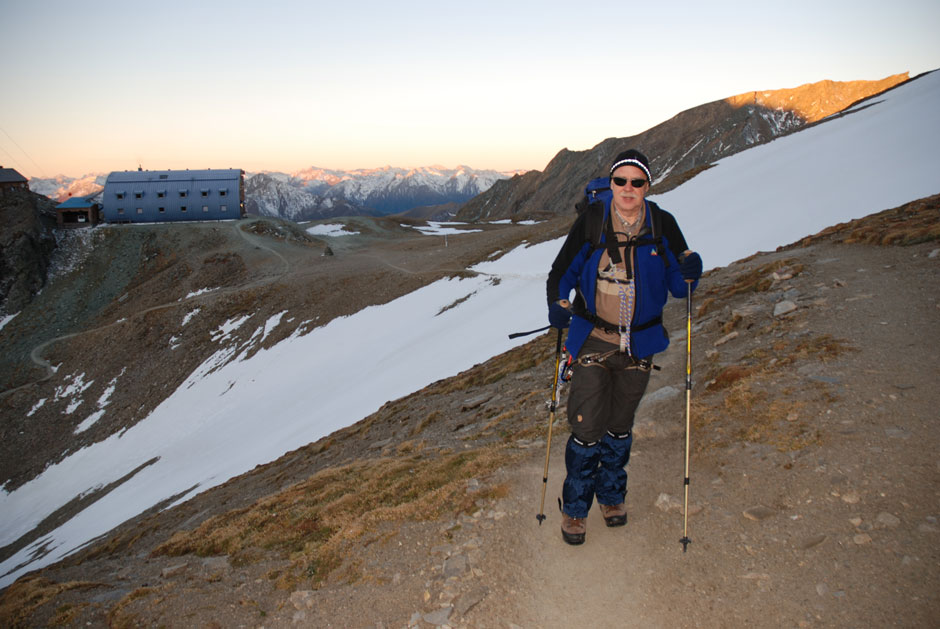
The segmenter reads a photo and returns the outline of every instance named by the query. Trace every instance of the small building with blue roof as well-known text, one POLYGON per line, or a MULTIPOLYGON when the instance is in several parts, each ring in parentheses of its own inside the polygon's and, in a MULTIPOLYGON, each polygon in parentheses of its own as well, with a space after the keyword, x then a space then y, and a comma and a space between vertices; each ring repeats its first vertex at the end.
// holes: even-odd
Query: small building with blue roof
POLYGON ((100 212, 101 206, 96 200, 99 194, 88 196, 72 197, 56 206, 57 227, 62 228, 83 227, 96 225, 100 220, 100 212))

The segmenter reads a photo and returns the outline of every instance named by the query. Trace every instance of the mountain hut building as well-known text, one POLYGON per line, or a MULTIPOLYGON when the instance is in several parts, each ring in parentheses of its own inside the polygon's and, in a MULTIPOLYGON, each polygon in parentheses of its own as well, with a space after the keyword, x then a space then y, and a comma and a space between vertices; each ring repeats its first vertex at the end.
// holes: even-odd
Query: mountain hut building
POLYGON ((28 179, 14 169, 0 166, 0 195, 8 191, 20 189, 28 190, 28 179))
POLYGON ((102 194, 101 209, 102 218, 109 223, 168 222, 239 219, 245 216, 244 170, 236 169, 209 169, 205 170, 191 170, 133 171, 113 172, 107 177, 102 194))

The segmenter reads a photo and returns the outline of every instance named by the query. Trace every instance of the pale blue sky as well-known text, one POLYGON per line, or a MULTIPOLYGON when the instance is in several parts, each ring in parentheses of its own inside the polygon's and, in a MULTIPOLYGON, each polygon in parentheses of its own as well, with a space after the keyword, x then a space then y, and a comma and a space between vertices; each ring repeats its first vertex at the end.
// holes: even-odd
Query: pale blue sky
POLYGON ((348 169, 384 166, 467 165, 477 168, 540 169, 561 149, 584 150, 607 138, 633 135, 696 105, 747 91, 786 88, 820 80, 878 79, 907 70, 913 74, 940 68, 940 2, 925 0, 758 3, 729 1, 636 3, 599 1, 587 9, 556 1, 451 3, 433 2, 167 2, 157 3, 0 0, 0 162, 31 176, 77 175, 135 168, 229 168, 292 171, 311 166, 348 169))

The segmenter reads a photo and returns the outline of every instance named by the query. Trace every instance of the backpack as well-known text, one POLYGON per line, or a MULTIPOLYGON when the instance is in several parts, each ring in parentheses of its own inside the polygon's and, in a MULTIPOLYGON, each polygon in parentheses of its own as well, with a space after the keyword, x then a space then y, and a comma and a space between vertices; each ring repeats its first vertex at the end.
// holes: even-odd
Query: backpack
MULTIPOLYGON (((618 245, 636 246, 652 244, 656 247, 657 254, 668 268, 670 263, 663 244, 662 229, 662 211, 655 203, 647 201, 650 207, 651 223, 650 228, 651 234, 633 238, 627 243, 617 241, 610 220, 603 221, 603 210, 590 212, 584 217, 588 221, 586 232, 595 251, 601 248, 606 248, 611 259, 615 263, 621 263, 621 259, 618 245), (601 233, 605 234, 605 242, 601 241, 601 233)), ((609 177, 601 177, 590 180, 585 188, 585 195, 575 206, 579 216, 594 204, 609 205, 612 198, 612 194, 609 177)))

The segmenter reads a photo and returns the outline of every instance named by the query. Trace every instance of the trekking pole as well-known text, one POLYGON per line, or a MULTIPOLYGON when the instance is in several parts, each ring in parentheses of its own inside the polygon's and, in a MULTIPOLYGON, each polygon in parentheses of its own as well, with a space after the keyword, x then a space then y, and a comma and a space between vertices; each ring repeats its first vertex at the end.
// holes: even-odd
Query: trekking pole
POLYGON ((519 337, 526 336, 540 332, 544 331, 550 328, 550 325, 534 330, 525 332, 521 332, 513 333, 508 335, 510 339, 514 339, 519 337))
POLYGON ((683 547, 684 554, 691 541, 688 535, 688 504, 690 477, 689 471, 690 449, 690 409, 692 382, 692 356, 691 352, 692 314, 692 282, 686 279, 687 285, 687 350, 686 373, 686 415, 685 448, 684 495, 684 534, 680 541, 683 547))
POLYGON ((563 330, 559 327, 557 338, 555 355, 554 372, 549 418, 547 442, 543 475, 542 482, 540 509, 537 518, 540 526, 546 517, 544 513, 544 506, 548 477, 550 449, 551 445, 552 429, 555 415, 557 395, 557 390, 562 344, 562 338, 563 330))

